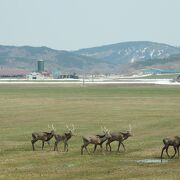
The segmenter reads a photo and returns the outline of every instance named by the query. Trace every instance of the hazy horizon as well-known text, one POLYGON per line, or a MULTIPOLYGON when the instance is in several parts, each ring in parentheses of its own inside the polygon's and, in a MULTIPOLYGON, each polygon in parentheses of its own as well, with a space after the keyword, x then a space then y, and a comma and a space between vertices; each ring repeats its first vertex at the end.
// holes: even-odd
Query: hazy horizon
POLYGON ((53 49, 62 50, 74 50, 93 47, 132 41, 148 41, 160 43, 164 43, 169 45, 176 46, 180 46, 180 25, 177 20, 180 16, 179 6, 180 8, 180 1, 176 0, 153 0, 149 1, 139 0, 114 0, 107 0, 106 2, 103 0, 78 0, 74 1, 66 0, 30 0, 32 1, 24 0, 0 0, 0 19, 1 23, 0 34, 0 45, 25 46, 31 46, 36 47, 45 46, 53 49))

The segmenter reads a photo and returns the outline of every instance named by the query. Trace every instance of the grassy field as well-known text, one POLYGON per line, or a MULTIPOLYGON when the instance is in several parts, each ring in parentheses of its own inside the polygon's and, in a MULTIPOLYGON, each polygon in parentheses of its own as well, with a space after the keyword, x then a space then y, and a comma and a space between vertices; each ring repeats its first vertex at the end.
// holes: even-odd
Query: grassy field
MULTIPOLYGON (((180 179, 180 160, 174 159, 162 164, 147 164, 137 163, 138 160, 149 159, 159 159, 162 146, 162 139, 167 136, 180 135, 180 91, 179 87, 164 86, 122 85, 91 86, 81 87, 77 85, 66 86, 54 85, 48 87, 47 85, 0 85, 0 135, 1 139, 0 148, 0 179, 85 179, 164 179, 180 179), (95 154, 87 155, 88 154, 80 155, 80 147, 82 144, 81 135, 94 134, 101 132, 101 125, 105 126, 112 131, 126 131, 129 127, 131 123, 134 136, 130 138, 125 142, 126 152, 116 153, 117 143, 112 144, 113 152, 106 152, 102 153, 99 149, 95 154), (30 141, 32 132, 37 131, 48 131, 47 124, 54 124, 59 134, 66 131, 66 124, 71 124, 75 124, 77 135, 70 140, 68 153, 62 152, 63 145, 60 145, 60 152, 53 152, 53 139, 51 144, 51 148, 46 144, 44 150, 41 152, 41 141, 35 145, 37 151, 33 152, 30 141)), ((93 146, 88 146, 92 153, 93 146)))

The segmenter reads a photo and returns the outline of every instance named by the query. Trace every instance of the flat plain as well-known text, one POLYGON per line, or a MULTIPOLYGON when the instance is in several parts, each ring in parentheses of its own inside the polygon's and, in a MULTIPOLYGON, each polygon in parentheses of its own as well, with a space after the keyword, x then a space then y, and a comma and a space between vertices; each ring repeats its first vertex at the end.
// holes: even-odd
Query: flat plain
MULTIPOLYGON (((0 140, 0 179, 101 179, 180 179, 180 159, 175 158, 165 163, 140 163, 139 160, 153 159, 159 160, 160 155, 163 144, 162 139, 169 136, 180 135, 180 88, 176 86, 138 85, 93 85, 89 86, 71 85, 57 85, 0 85, 0 140), (125 153, 121 148, 120 154, 116 152, 117 144, 115 141, 112 146, 112 152, 101 152, 99 148, 95 154, 92 153, 93 146, 89 144, 90 156, 85 151, 84 155, 80 155, 80 150, 82 143, 82 135, 101 133, 101 125, 112 131, 127 131, 131 123, 133 136, 128 139, 125 143, 126 149, 125 153), (41 147, 41 142, 35 144, 36 151, 32 152, 31 139, 31 133, 37 131, 49 131, 48 125, 53 124, 56 128, 56 133, 61 133, 66 132, 66 125, 74 124, 76 129, 76 135, 69 142, 69 152, 63 152, 63 144, 59 145, 60 152, 53 152, 54 138, 51 142, 50 148, 47 144, 42 152, 41 147)), ((174 153, 171 148, 169 153, 174 153)))

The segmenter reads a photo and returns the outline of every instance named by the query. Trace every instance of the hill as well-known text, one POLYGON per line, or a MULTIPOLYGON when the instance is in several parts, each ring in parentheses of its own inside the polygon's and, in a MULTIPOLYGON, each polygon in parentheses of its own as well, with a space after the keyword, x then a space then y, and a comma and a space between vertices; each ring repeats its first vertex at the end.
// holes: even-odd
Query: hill
MULTIPOLYGON (((91 48, 81 49, 77 51, 68 51, 56 50, 46 47, 38 47, 24 46, 20 47, 12 46, 0 46, 0 66, 8 68, 15 68, 32 70, 32 71, 36 70, 36 64, 37 60, 41 59, 45 60, 45 68, 50 71, 60 71, 63 73, 70 73, 74 72, 79 73, 124 73, 136 70, 143 67, 153 66, 158 64, 163 65, 169 66, 171 61, 175 62, 173 58, 176 54, 180 54, 180 48, 174 47, 166 44, 150 42, 146 41, 137 41, 135 42, 127 42, 109 45, 98 47, 91 48)), ((179 61, 176 57, 176 62, 179 61)))
POLYGON ((100 62, 99 61, 89 57, 85 57, 68 51, 61 51, 52 49, 45 47, 35 47, 25 46, 21 47, 9 46, 0 46, 0 66, 11 68, 17 67, 16 68, 32 70, 32 71, 36 70, 36 66, 37 60, 41 59, 45 60, 45 68, 50 71, 59 70, 65 73, 66 72, 73 72, 87 70, 87 68, 90 68, 96 64, 100 62))
POLYGON ((166 44, 150 42, 146 41, 139 41, 135 42, 126 42, 110 45, 103 46, 99 47, 84 49, 78 50, 80 51, 76 51, 76 53, 84 56, 91 57, 96 59, 100 59, 106 62, 110 62, 116 64, 123 64, 132 63, 143 60, 147 59, 162 58, 166 58, 170 56, 172 54, 180 53, 180 49, 166 44))

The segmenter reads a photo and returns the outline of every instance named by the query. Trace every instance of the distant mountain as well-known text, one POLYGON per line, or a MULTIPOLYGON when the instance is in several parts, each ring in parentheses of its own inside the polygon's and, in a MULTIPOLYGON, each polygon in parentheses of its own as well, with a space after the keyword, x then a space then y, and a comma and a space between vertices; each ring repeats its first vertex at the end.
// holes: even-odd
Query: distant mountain
POLYGON ((81 49, 77 51, 69 51, 55 50, 50 48, 44 47, 36 47, 24 46, 20 47, 12 46, 0 46, 0 67, 13 68, 24 69, 33 71, 36 70, 36 66, 37 60, 41 59, 45 60, 45 68, 50 71, 60 71, 63 73, 71 73, 75 72, 80 74, 85 73, 125 73, 140 69, 145 68, 156 66, 167 67, 165 68, 172 67, 171 61, 176 64, 180 64, 180 59, 176 58, 176 61, 174 58, 175 56, 179 57, 180 52, 180 48, 171 46, 166 44, 157 43, 144 41, 139 41, 135 42, 127 42, 104 46, 84 49, 81 49))
POLYGON ((77 54, 97 59, 101 59, 102 61, 111 63, 116 64, 126 64, 144 60, 147 59, 162 58, 166 58, 170 56, 172 54, 180 53, 180 49, 166 44, 157 43, 145 41, 139 41, 135 42, 126 42, 110 45, 85 49, 83 49, 76 51, 77 54))
POLYGON ((96 66, 98 63, 101 64, 100 61, 89 57, 85 57, 68 51, 60 51, 52 49, 45 47, 35 47, 25 46, 21 47, 9 46, 0 46, 0 66, 5 67, 11 68, 28 69, 34 71, 37 69, 37 60, 42 59, 45 61, 45 68, 50 71, 56 71, 58 70, 64 73, 81 72, 86 71, 94 66, 96 66))

